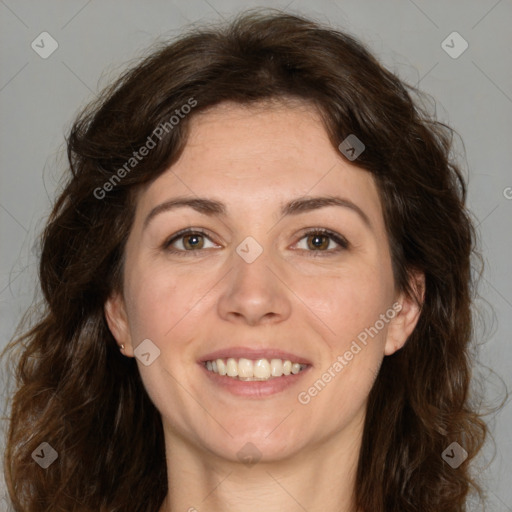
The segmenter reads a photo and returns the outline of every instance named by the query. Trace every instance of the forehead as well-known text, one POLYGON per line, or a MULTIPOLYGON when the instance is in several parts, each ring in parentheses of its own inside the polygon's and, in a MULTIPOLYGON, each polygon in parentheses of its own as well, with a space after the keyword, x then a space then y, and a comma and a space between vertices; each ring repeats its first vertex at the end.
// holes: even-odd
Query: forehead
POLYGON ((302 102, 268 102, 246 106, 234 103, 223 103, 190 118, 189 137, 180 159, 153 182, 139 198, 138 210, 146 212, 157 204, 176 196, 207 197, 223 201, 234 215, 242 211, 275 212, 281 205, 298 196, 341 195, 358 204, 377 226, 382 223, 380 202, 374 180, 370 173, 353 165, 332 145, 318 112, 313 105, 302 102))

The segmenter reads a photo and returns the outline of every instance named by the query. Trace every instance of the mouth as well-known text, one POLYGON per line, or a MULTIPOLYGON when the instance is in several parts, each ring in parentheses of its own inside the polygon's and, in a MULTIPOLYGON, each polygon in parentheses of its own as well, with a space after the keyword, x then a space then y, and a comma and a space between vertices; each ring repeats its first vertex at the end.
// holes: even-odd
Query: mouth
POLYGON ((254 360, 243 358, 236 359, 234 358, 219 358, 214 360, 208 360, 203 363, 207 370, 219 375, 243 381, 265 381, 284 376, 295 375, 306 369, 309 365, 293 362, 287 358, 286 360, 275 358, 270 359, 264 358, 254 360))
POLYGON ((198 362, 212 383, 236 395, 259 398, 280 392, 293 385, 306 373, 311 369, 312 365, 308 360, 298 355, 277 350, 259 350, 238 347, 219 351, 203 356, 198 362))

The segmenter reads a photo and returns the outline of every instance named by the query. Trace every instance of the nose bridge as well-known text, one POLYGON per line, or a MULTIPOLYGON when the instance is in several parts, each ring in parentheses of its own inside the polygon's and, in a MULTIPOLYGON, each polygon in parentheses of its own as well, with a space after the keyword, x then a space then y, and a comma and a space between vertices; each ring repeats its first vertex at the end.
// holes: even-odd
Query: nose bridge
POLYGON ((254 236, 250 235, 244 238, 237 246, 233 255, 233 275, 234 285, 238 288, 247 286, 255 292, 260 293, 264 292, 269 293, 274 293, 275 291, 272 285, 274 275, 269 268, 275 267, 275 259, 272 253, 272 246, 270 236, 263 239, 263 235, 259 234, 254 236), (255 236, 257 236, 260 241, 257 240, 255 236))
POLYGON ((259 234, 246 236, 237 246, 232 256, 232 271, 227 275, 228 283, 219 301, 219 314, 225 318, 232 316, 244 317, 247 322, 253 324, 266 317, 284 317, 289 314, 290 306, 285 287, 275 275, 279 271, 276 259, 273 255, 271 237, 265 235, 264 229, 259 234))
POLYGON ((253 263, 260 258, 264 252, 268 255, 269 248, 269 244, 262 240, 262 235, 257 235, 261 243, 253 236, 248 235, 245 239, 240 242, 236 248, 236 252, 241 259, 247 264, 249 265, 253 263), (262 244, 266 244, 265 249, 262 244))
POLYGON ((265 200, 261 199, 258 194, 258 200, 252 205, 245 205, 239 204, 239 217, 237 221, 237 233, 243 237, 238 243, 235 248, 236 254, 233 254, 233 261, 237 270, 246 271, 250 275, 257 270, 257 272, 269 272, 265 265, 271 265, 275 264, 273 250, 274 245, 273 240, 276 233, 271 227, 275 221, 268 215, 269 209, 265 200))

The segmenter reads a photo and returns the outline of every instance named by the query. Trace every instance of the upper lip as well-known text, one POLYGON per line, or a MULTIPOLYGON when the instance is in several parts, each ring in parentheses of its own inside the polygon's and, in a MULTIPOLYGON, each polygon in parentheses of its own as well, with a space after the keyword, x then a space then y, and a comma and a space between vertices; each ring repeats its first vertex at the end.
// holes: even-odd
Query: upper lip
POLYGON ((294 363, 297 363, 311 365, 311 362, 306 358, 297 354, 273 348, 252 348, 238 346, 240 347, 231 347, 217 350, 200 357, 199 362, 203 363, 207 361, 211 361, 219 359, 235 358, 233 359, 245 358, 253 360, 263 359, 264 358, 268 360, 275 358, 276 359, 289 360, 294 363))

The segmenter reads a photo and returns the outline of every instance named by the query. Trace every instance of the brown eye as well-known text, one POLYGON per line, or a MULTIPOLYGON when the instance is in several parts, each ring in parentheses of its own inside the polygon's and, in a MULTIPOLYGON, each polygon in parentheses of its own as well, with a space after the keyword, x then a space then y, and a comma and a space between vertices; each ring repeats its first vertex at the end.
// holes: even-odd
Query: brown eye
POLYGON ((344 237, 338 234, 322 228, 323 229, 316 229, 308 231, 301 239, 306 241, 300 248, 309 252, 324 253, 330 254, 331 253, 336 253, 349 248, 349 243, 344 237))
POLYGON ((314 249, 327 249, 329 245, 330 241, 328 236, 321 234, 316 234, 314 235, 310 235, 307 237, 308 243, 308 247, 314 249))
POLYGON ((203 235, 199 234, 190 234, 192 235, 187 235, 182 237, 183 241, 184 241, 183 245, 187 250, 192 249, 200 249, 203 247, 204 243, 203 235))
POLYGON ((163 248, 167 251, 173 253, 195 252, 202 249, 215 247, 210 238, 207 234, 197 230, 187 230, 176 234, 168 241, 164 243, 163 248), (213 244, 209 247, 205 247, 206 240, 213 244))

